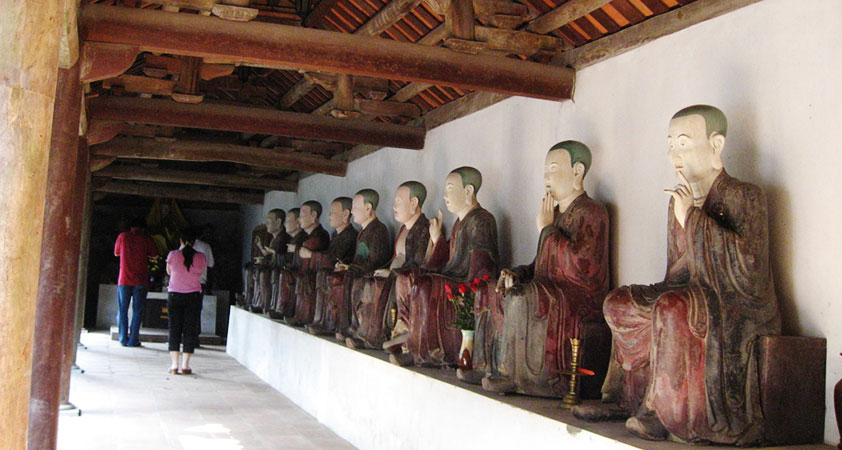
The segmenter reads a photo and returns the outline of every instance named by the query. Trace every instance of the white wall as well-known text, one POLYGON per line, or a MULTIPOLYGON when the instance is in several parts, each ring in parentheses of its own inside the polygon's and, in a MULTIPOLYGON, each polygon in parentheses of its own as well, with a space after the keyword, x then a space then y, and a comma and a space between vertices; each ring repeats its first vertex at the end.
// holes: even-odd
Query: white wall
POLYGON ((595 155, 585 184, 591 196, 608 204, 612 222, 612 280, 614 285, 653 282, 664 278, 667 198, 661 191, 677 182, 665 156, 668 119, 681 107, 703 102, 723 108, 730 121, 725 156, 726 168, 732 175, 765 188, 769 202, 774 268, 785 333, 828 338, 826 440, 834 443, 840 439, 833 416, 832 387, 842 375, 842 313, 840 264, 836 258, 842 255, 842 212, 835 201, 842 199, 842 148, 842 2, 835 0, 767 0, 690 28, 578 72, 574 101, 558 103, 516 97, 430 131, 423 151, 385 149, 350 164, 348 177, 312 176, 301 181, 299 195, 269 195, 263 209, 286 207, 313 198, 325 204, 338 195, 349 195, 366 186, 378 190, 383 198, 377 213, 395 230, 390 210, 394 187, 411 178, 425 183, 430 195, 424 211, 430 216, 443 206, 441 184, 448 171, 461 165, 473 165, 482 171, 485 181, 478 198, 498 219, 504 264, 528 262, 534 255, 537 236, 534 219, 542 190, 542 167, 545 150, 559 140, 578 139, 589 145, 595 155))

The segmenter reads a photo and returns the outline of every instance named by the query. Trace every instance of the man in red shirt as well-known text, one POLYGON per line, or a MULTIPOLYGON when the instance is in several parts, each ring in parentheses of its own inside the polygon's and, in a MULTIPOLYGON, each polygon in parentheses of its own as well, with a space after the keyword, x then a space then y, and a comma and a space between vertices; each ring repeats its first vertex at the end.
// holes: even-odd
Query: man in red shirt
POLYGON ((144 218, 136 218, 131 222, 130 231, 121 233, 115 243, 114 254, 120 258, 120 268, 118 282, 118 296, 119 312, 118 316, 119 340, 122 346, 136 347, 140 346, 139 335, 147 293, 149 277, 148 272, 148 260, 157 257, 158 253, 154 242, 143 230, 145 223, 144 218), (130 327, 128 321, 128 309, 133 298, 133 312, 130 327))

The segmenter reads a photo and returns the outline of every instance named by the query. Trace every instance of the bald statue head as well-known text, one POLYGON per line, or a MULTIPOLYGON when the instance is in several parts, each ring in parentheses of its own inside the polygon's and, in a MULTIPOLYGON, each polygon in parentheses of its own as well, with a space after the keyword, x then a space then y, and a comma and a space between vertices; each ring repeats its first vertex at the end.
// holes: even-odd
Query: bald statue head
POLYGON ((463 166, 450 172, 445 181, 444 198, 448 211, 457 215, 472 208, 478 204, 476 196, 482 184, 482 177, 480 172, 473 167, 463 166))
POLYGON ((371 189, 362 189, 355 194, 352 201, 352 213, 354 222, 360 225, 364 225, 374 218, 376 217, 376 209, 379 202, 379 194, 375 191, 371 189))
POLYGON ((280 231, 286 215, 284 211, 278 208, 274 208, 267 213, 265 219, 265 223, 267 231, 276 236, 280 231))
POLYGON ((300 209, 300 213, 298 219, 300 227, 310 232, 318 225, 318 221, 322 210, 322 205, 317 201, 311 200, 303 203, 300 209))
POLYGON ((553 199, 561 204, 567 204, 566 200, 571 200, 584 192, 583 181, 585 175, 590 167, 592 158, 590 150, 585 144, 577 141, 568 140, 558 143, 551 147, 546 156, 544 170, 545 190, 550 193, 553 199))
POLYGON ((352 204, 352 199, 348 197, 338 197, 332 201, 329 213, 328 212, 329 223, 332 228, 337 229, 341 228, 349 224, 350 220, 352 204))
POLYGON ((300 208, 294 208, 289 210, 284 221, 285 230, 288 234, 293 235, 297 234, 301 230, 298 218, 299 218, 300 214, 300 208))
POLYGON ((669 126, 668 143, 669 147, 668 157, 679 179, 683 176, 691 183, 704 183, 716 177, 723 167, 722 157, 727 131, 727 119, 722 111, 712 106, 706 105, 694 105, 681 110, 672 117, 669 126))
POLYGON ((395 220, 401 224, 405 224, 420 216, 423 203, 426 198, 427 192, 425 186, 419 182, 415 181, 407 181, 400 185, 395 194, 393 209, 395 220))

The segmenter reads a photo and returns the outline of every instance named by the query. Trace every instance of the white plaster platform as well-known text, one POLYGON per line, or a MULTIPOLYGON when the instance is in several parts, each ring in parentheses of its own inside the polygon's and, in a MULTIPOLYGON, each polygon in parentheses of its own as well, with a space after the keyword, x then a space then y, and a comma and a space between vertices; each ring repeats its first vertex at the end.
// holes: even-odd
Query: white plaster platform
MULTIPOLYGON (((477 387, 458 382, 454 370, 398 367, 389 363, 384 351, 352 350, 332 339, 312 336, 302 330, 232 306, 230 316, 227 353, 333 431, 356 447, 367 450, 436 449, 586 449, 640 448, 651 449, 720 449, 724 448, 664 442, 650 442, 628 435, 621 422, 592 424, 580 421, 559 407, 560 400, 490 394, 477 387)), ((801 449, 832 449, 828 445, 797 446, 801 449)))

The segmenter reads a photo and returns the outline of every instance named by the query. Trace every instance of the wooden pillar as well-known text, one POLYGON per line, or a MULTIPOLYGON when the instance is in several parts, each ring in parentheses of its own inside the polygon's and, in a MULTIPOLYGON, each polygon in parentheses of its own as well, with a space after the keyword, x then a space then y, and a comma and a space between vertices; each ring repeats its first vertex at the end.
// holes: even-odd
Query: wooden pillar
POLYGON ((76 177, 70 175, 77 172, 77 152, 82 90, 79 75, 79 63, 68 69, 59 69, 53 117, 52 136, 50 146, 39 279, 35 321, 35 335, 32 352, 32 377, 28 446, 31 450, 56 448, 57 428, 61 377, 64 357, 62 343, 72 331, 72 319, 75 314, 75 281, 79 250, 78 237, 75 243, 73 235, 77 235, 73 194, 76 189, 76 177), (68 311, 71 319, 68 325, 68 311))
POLYGON ((68 274, 68 286, 67 297, 72 300, 68 301, 63 312, 65 332, 61 346, 61 378, 60 401, 62 409, 74 408, 69 401, 70 377, 74 359, 76 343, 75 323, 77 315, 77 309, 79 278, 79 272, 84 271, 79 264, 81 252, 81 242, 85 220, 85 203, 90 191, 88 181, 90 177, 89 164, 89 151, 85 139, 78 139, 75 147, 77 164, 75 170, 72 197, 73 212, 69 221, 73 231, 69 239, 73 255, 72 269, 68 274))
POLYGON ((4 2, 3 12, 0 16, 0 45, 0 165, 4 170, 0 180, 0 300, 0 340, 4 349, 0 352, 0 404, 4 407, 0 419, 0 449, 26 449, 29 417, 33 339, 49 149, 57 72, 60 31, 59 2, 22 1, 4 2))
MULTIPOLYGON (((81 241, 78 265, 78 272, 76 290, 76 315, 74 327, 74 340, 73 353, 71 361, 71 368, 77 368, 77 355, 80 343, 81 329, 83 328, 86 303, 88 271, 92 225, 93 202, 92 193, 90 186, 91 176, 89 171, 85 178, 85 187, 86 185, 83 211, 81 233, 81 241)), ((69 399, 69 382, 67 388, 62 393, 62 399, 69 399)), ((80 146, 87 144, 80 139, 80 146)))

